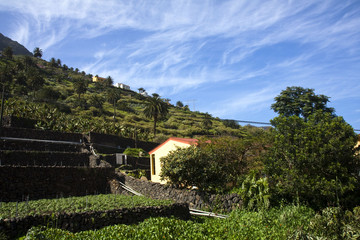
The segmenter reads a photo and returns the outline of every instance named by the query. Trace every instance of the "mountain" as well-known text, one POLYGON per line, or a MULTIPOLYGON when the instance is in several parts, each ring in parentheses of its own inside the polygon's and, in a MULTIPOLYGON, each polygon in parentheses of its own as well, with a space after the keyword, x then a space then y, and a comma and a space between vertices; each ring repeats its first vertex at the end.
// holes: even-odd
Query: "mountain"
POLYGON ((22 45, 15 41, 7 37, 0 33, 0 51, 4 50, 5 48, 10 46, 12 48, 14 56, 15 55, 25 55, 32 56, 33 54, 22 45))

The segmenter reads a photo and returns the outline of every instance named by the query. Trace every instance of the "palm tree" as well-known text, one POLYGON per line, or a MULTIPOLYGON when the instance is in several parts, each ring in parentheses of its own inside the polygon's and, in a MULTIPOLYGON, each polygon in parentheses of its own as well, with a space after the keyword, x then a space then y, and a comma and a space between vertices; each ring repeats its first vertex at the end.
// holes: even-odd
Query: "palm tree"
POLYGON ((77 78, 73 84, 74 91, 78 94, 78 99, 80 102, 81 94, 82 94, 86 92, 87 88, 87 83, 85 79, 83 78, 78 78, 78 80, 77 78))
POLYGON ((43 54, 42 50, 38 47, 36 47, 33 51, 33 53, 34 57, 41 58, 43 54))
POLYGON ((146 102, 147 100, 146 106, 144 110, 144 113, 147 118, 152 118, 154 121, 154 125, 153 129, 154 133, 154 136, 156 136, 156 125, 157 121, 164 117, 168 114, 168 105, 161 99, 159 95, 155 94, 152 95, 154 96, 147 98, 146 102))
POLYGON ((113 117, 115 121, 116 113, 116 102, 120 99, 120 95, 116 88, 110 88, 107 92, 107 98, 109 103, 113 104, 114 112, 114 114, 113 117))

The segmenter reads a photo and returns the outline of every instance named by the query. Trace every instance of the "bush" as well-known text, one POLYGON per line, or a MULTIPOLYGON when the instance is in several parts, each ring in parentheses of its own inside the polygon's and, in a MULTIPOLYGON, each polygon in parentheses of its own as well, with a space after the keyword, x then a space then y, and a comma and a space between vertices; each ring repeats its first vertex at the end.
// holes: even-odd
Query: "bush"
POLYGON ((275 118, 272 122, 274 128, 272 131, 272 144, 266 156, 265 160, 266 172, 269 177, 270 186, 279 199, 287 199, 291 201, 298 201, 308 203, 315 208, 321 208, 327 206, 344 205, 345 201, 344 197, 353 191, 357 185, 359 168, 359 158, 355 157, 355 145, 357 137, 351 126, 344 121, 341 117, 334 117, 328 113, 317 112, 316 114, 310 115, 307 121, 297 116, 286 117, 282 116, 275 118))

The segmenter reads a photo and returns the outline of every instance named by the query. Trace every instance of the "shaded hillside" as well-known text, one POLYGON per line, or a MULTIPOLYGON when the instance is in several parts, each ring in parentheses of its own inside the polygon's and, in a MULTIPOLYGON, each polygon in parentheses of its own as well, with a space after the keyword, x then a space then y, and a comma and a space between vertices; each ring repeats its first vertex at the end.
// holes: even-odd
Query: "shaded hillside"
POLYGON ((0 51, 2 51, 7 47, 11 47, 14 55, 25 55, 32 56, 32 53, 28 50, 22 45, 15 41, 14 41, 0 33, 0 51))

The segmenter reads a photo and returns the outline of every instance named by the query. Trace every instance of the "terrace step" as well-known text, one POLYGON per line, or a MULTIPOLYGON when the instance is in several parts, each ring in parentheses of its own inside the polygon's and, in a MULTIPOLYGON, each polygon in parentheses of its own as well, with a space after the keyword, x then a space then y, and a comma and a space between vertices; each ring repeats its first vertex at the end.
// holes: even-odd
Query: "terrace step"
POLYGON ((76 167, 80 166, 84 166, 89 167, 89 161, 90 153, 61 152, 35 151, 23 151, 19 150, 15 151, 14 150, 8 151, 0 150, 0 166, 7 166, 72 166, 76 167))
POLYGON ((11 150, 34 151, 47 151, 54 152, 52 151, 61 152, 84 152, 88 151, 85 146, 80 143, 71 142, 57 141, 46 140, 30 139, 16 138, 0 137, 0 150, 11 150))

